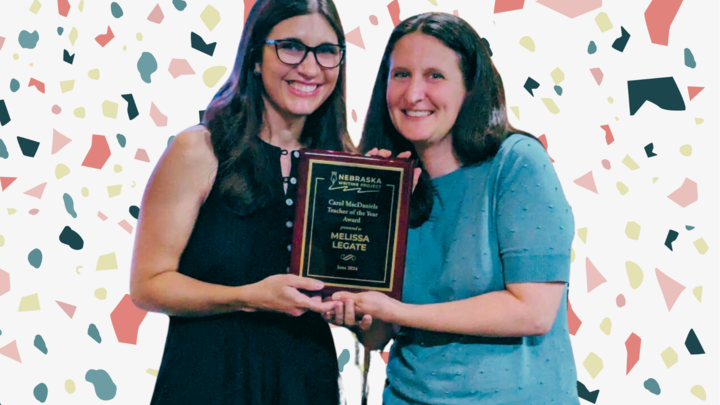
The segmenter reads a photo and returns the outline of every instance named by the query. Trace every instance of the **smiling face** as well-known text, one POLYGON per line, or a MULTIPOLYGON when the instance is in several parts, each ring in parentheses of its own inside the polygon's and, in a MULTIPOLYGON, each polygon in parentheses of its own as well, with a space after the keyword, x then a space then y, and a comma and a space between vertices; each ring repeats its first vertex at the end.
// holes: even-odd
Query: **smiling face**
MULTIPOLYGON (((265 92, 265 98, 269 108, 273 108, 282 115, 299 116, 308 116, 318 109, 330 95, 334 89, 338 80, 340 67, 330 68, 324 68, 317 63, 311 51, 300 65, 293 66, 285 64, 279 60, 276 51, 275 45, 265 45, 263 50, 261 63, 256 64, 255 71, 261 74, 265 92)), ((293 17, 282 21, 276 25, 268 35, 268 40, 275 40, 294 39, 308 46, 313 47, 326 43, 333 44, 338 44, 338 38, 330 24, 322 15, 316 13, 293 17)))
POLYGON ((403 37, 397 42, 391 55, 386 99, 391 120, 398 131, 419 149, 423 149, 440 144, 451 144, 449 133, 454 125, 465 96, 466 92, 458 54, 434 37, 420 33, 412 33, 403 37))

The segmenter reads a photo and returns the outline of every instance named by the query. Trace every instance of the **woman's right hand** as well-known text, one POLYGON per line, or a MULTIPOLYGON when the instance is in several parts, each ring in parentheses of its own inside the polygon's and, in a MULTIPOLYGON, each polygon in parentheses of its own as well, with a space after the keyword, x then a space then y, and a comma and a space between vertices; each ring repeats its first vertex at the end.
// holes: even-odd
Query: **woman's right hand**
MULTIPOLYGON (((374 148, 366 153, 366 156, 379 156, 384 158, 388 158, 392 156, 392 152, 390 150, 374 148)), ((412 190, 414 190, 417 184, 422 171, 422 169, 418 167, 413 169, 413 185, 412 190)), ((411 152, 409 151, 398 153, 397 158, 407 159, 411 157, 411 152)))
POLYGON ((334 311, 339 303, 333 301, 323 302, 319 299, 310 297, 297 290, 320 291, 325 285, 320 281, 291 274, 278 274, 266 278, 253 286, 251 304, 254 309, 266 311, 284 313, 288 315, 297 317, 302 315, 309 310, 319 313, 334 311))

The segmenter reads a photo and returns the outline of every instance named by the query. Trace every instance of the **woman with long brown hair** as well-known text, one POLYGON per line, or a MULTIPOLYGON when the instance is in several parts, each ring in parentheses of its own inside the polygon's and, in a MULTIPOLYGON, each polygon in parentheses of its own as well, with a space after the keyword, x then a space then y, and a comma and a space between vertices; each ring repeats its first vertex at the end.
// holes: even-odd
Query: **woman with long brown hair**
POLYGON ((344 46, 344 32, 332 0, 258 0, 252 8, 244 28, 233 71, 208 107, 201 125, 187 129, 175 137, 152 174, 142 201, 133 257, 130 294, 137 307, 171 316, 165 348, 152 400, 152 404, 320 404, 335 405, 339 402, 337 357, 329 327, 320 314, 339 306, 307 295, 324 287, 320 282, 288 274, 297 183, 297 150, 305 147, 348 152, 353 147, 346 130, 344 46))

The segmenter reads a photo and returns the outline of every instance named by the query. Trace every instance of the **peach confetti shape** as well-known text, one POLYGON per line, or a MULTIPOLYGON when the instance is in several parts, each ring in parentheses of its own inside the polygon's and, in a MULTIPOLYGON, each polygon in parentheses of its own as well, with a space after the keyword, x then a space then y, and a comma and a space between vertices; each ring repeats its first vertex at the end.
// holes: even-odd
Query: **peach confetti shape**
POLYGON ((674 305, 678 298, 680 293, 686 288, 656 268, 655 270, 658 281, 665 301, 669 312, 674 305))
POLYGON ((53 155, 65 147, 68 143, 72 141, 71 139, 65 136, 54 129, 53 130, 53 137, 51 155, 53 155))
POLYGON ((591 262, 589 258, 586 258, 586 267, 587 289, 588 293, 607 281, 597 269, 591 262))

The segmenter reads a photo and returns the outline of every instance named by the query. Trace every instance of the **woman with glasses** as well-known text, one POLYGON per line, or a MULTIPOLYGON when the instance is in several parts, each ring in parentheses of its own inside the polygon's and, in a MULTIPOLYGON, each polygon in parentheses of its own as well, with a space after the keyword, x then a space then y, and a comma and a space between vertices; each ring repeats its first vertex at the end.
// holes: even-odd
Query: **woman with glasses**
POLYGON ((170 315, 170 321, 165 348, 151 404, 251 404, 338 405, 338 361, 329 327, 320 314, 335 309, 338 304, 304 294, 322 289, 322 283, 288 274, 297 187, 298 148, 351 151, 353 147, 346 130, 344 47, 344 32, 332 0, 258 0, 248 15, 232 73, 207 108, 201 125, 187 129, 175 137, 153 172, 142 201, 133 256, 130 293, 137 307, 170 315))
MULTIPOLYGON (((368 350, 381 348, 394 337, 387 368, 388 384, 383 393, 384 405, 419 404, 436 405, 550 404, 579 405, 576 370, 567 324, 567 289, 570 275, 571 245, 574 234, 574 217, 547 152, 536 138, 508 124, 503 83, 480 36, 466 21, 447 13, 426 13, 406 19, 394 29, 386 48, 376 80, 363 133, 361 150, 384 156, 409 150, 421 160, 423 172, 412 196, 402 303, 376 291, 353 294, 338 291, 332 297, 354 307, 355 314, 372 317, 372 327, 359 335, 368 350)), ((346 316, 345 324, 354 324, 355 319, 346 316)))

